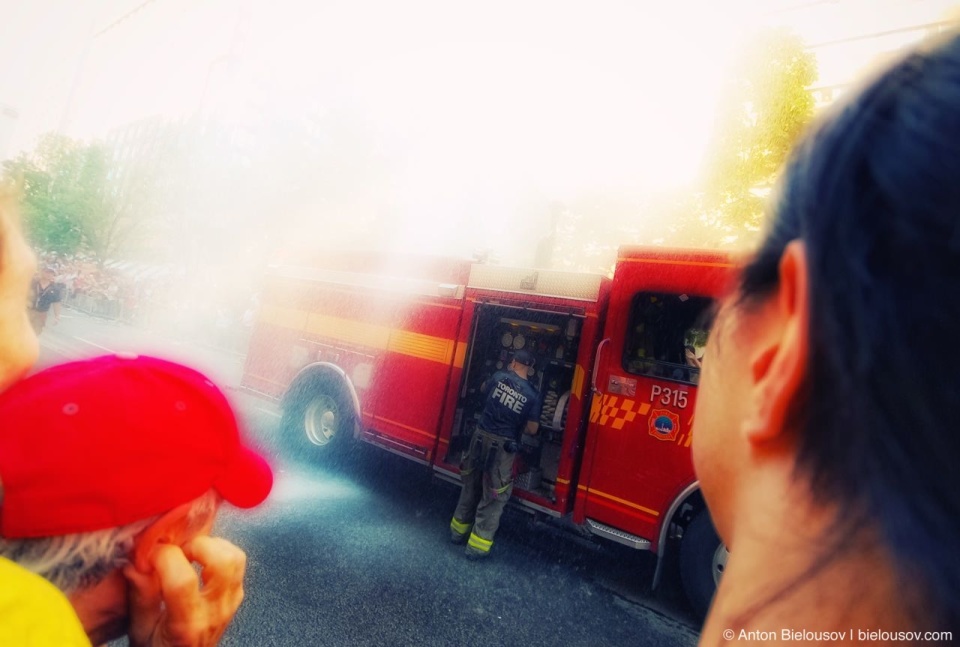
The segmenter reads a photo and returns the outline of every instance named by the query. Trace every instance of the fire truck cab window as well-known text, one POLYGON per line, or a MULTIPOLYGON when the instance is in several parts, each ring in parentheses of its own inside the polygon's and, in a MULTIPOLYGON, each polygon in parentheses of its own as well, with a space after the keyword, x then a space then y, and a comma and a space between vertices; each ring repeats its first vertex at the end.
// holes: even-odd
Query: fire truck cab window
POLYGON ((685 295, 642 292, 635 295, 632 301, 622 363, 625 370, 633 374, 654 376, 694 384, 699 380, 700 366, 709 328, 708 316, 712 311, 713 299, 685 295))

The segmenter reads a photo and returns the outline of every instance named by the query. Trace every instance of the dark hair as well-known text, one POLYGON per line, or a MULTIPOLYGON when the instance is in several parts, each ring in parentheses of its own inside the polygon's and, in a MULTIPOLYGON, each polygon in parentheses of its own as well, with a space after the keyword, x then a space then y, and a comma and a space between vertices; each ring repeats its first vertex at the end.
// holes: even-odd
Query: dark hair
POLYGON ((879 532, 905 581, 931 605, 940 628, 960 629, 960 450, 960 345, 956 344, 960 328, 960 34, 954 34, 933 46, 910 53, 822 119, 793 151, 782 180, 770 228, 758 253, 742 274, 739 298, 745 304, 768 293, 778 282, 778 264, 787 243, 802 239, 807 257, 810 292, 808 368, 806 382, 790 414, 799 429, 798 467, 810 480, 817 499, 836 502, 850 514, 837 528, 865 519, 879 532))

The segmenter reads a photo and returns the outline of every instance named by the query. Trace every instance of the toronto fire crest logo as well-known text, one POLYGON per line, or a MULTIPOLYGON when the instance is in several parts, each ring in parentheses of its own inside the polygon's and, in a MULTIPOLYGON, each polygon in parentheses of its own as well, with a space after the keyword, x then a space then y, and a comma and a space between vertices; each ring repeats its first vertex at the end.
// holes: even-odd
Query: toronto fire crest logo
POLYGON ((671 411, 662 409, 653 409, 648 418, 648 422, 649 434, 660 440, 669 441, 675 441, 680 427, 679 416, 671 411))

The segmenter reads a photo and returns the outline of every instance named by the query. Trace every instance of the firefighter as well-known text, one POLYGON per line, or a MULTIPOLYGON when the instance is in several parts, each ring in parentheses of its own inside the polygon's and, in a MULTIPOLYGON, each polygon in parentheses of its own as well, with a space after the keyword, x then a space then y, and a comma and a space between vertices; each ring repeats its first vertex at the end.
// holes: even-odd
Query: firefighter
POLYGON ((458 544, 466 543, 465 554, 472 559, 484 558, 489 555, 503 510, 512 493, 515 455, 521 445, 521 433, 537 435, 542 404, 540 395, 528 379, 533 371, 534 358, 527 350, 517 350, 506 370, 496 372, 481 385, 480 390, 487 396, 481 417, 460 465, 462 484, 461 494, 450 525, 451 541, 458 544))

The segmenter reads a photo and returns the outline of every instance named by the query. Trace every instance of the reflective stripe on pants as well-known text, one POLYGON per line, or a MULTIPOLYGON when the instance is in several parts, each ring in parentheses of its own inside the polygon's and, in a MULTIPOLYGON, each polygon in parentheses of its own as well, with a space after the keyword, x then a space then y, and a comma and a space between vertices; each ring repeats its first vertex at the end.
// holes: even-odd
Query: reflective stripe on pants
POLYGON ((468 542, 469 547, 485 553, 490 551, 493 541, 484 539, 480 537, 475 533, 471 533, 468 542))
POLYGON ((466 535, 471 529, 471 523, 465 523, 461 522, 454 517, 451 521, 450 527, 451 531, 459 535, 466 535))
POLYGON ((505 451, 503 445, 508 439, 477 429, 471 438, 468 449, 461 462, 462 489, 451 526, 452 531, 460 532, 457 528, 468 528, 473 526, 468 545, 484 552, 489 551, 499 524, 502 513, 512 493, 515 455, 505 451))

